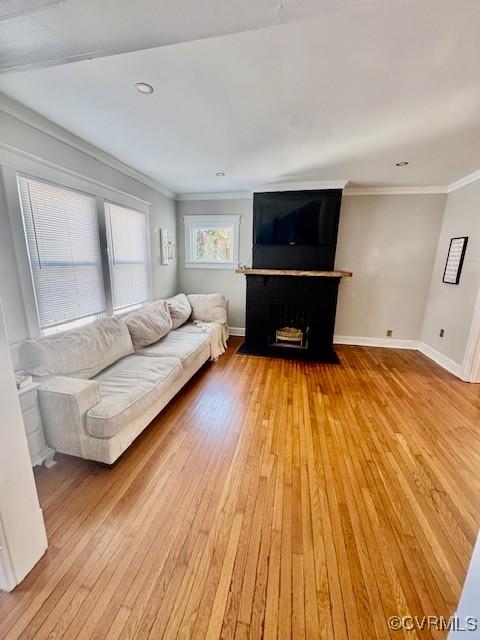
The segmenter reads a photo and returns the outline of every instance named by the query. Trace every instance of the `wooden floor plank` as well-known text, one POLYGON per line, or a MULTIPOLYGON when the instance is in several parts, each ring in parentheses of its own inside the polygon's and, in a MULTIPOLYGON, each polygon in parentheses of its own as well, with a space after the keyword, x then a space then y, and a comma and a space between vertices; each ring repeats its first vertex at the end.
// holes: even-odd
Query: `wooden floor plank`
POLYGON ((454 612, 480 523, 480 387, 460 382, 417 352, 339 346, 340 365, 309 363, 236 355, 239 339, 232 339, 228 352, 216 363, 205 366, 109 471, 91 462, 61 456, 53 470, 36 469, 36 478, 50 543, 46 556, 12 594, 0 594, 0 640, 122 640, 276 638, 348 639, 445 638, 444 631, 394 632, 388 629, 388 616, 449 616, 454 612))

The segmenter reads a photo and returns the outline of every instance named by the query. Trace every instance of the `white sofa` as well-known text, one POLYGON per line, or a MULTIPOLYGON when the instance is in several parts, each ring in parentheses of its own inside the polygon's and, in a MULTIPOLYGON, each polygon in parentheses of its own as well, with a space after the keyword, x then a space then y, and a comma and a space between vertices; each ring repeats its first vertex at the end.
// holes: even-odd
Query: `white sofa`
POLYGON ((216 359, 225 350, 227 334, 226 300, 219 294, 186 296, 181 294, 165 301, 158 301, 122 318, 107 318, 68 332, 22 343, 19 352, 22 368, 40 382, 39 397, 46 438, 49 446, 60 452, 109 464, 114 462, 207 360, 216 359))

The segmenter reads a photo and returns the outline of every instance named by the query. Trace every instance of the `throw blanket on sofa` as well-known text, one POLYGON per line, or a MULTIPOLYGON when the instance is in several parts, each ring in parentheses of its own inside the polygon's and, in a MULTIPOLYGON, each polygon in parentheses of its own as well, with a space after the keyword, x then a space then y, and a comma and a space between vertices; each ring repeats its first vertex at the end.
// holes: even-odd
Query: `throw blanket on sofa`
POLYGON ((210 339, 211 351, 211 360, 215 361, 226 351, 227 345, 227 340, 229 336, 227 326, 217 322, 205 322, 197 320, 194 320, 192 324, 184 325, 180 330, 196 333, 200 332, 207 333, 210 339))

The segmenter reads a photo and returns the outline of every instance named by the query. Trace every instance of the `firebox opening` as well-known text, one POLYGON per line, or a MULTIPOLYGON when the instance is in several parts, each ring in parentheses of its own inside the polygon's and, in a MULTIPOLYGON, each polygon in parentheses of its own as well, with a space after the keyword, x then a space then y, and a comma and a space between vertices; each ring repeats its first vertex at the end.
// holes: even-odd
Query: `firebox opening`
POLYGON ((310 326, 310 316, 309 311, 305 306, 290 304, 271 304, 269 307, 269 344, 274 347, 285 348, 308 349, 310 326))

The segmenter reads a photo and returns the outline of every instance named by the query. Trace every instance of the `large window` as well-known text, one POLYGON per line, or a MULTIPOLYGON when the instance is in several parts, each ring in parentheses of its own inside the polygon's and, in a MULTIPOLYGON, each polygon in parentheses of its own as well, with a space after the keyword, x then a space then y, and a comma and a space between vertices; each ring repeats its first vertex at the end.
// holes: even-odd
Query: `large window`
POLYGON ((113 310, 117 312, 134 305, 139 305, 149 300, 149 274, 145 215, 140 212, 111 204, 106 204, 105 208, 112 291, 113 310))
POLYGON ((240 216, 226 216, 222 215, 208 216, 194 216, 184 216, 185 234, 185 267, 190 268, 220 268, 229 269, 238 267, 239 223, 240 216))
POLYGON ((39 330, 46 334, 82 325, 98 317, 120 312, 147 302, 150 297, 147 220, 145 213, 108 203, 99 198, 36 179, 18 175, 17 180, 37 313, 39 330))
POLYGON ((105 300, 96 202, 93 197, 43 182, 18 176, 18 184, 40 328, 46 329, 75 320, 101 314, 105 311, 105 300))

